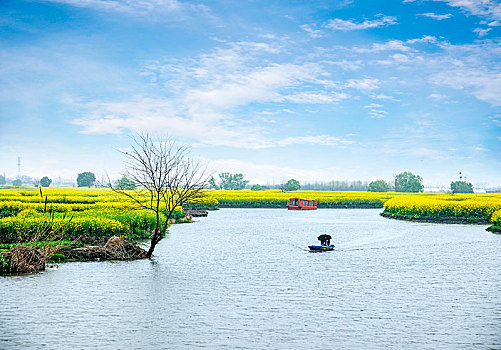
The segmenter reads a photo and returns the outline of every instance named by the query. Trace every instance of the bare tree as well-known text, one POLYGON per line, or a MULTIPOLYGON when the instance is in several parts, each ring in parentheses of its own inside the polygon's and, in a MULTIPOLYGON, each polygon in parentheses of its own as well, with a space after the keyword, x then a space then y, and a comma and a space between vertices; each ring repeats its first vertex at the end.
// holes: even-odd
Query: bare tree
POLYGON ((151 235, 151 243, 146 257, 151 257, 156 246, 165 235, 170 220, 175 210, 192 200, 205 196, 205 188, 207 187, 210 175, 200 161, 195 160, 190 157, 189 148, 184 146, 178 146, 173 140, 166 138, 153 139, 147 132, 132 137, 131 149, 127 151, 119 151, 126 157, 126 171, 123 175, 138 185, 137 190, 127 191, 109 185, 114 191, 128 198, 139 209, 152 210, 156 215, 156 226, 151 235))

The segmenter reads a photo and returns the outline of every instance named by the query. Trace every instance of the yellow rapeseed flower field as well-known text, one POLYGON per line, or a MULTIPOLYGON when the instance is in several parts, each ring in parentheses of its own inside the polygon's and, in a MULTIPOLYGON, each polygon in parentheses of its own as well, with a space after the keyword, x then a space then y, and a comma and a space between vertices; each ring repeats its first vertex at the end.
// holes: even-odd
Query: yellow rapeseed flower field
POLYGON ((496 211, 501 209, 501 195, 497 194, 458 194, 454 195, 446 194, 441 194, 431 195, 424 194, 420 195, 409 195, 396 197, 389 200, 384 204, 385 213, 412 217, 449 218, 460 218, 471 219, 472 221, 483 220, 488 222, 496 211))
MULTIPOLYGON (((50 224, 55 228, 65 226, 70 235, 104 236, 113 234, 143 237, 154 227, 156 221, 153 213, 145 210, 134 210, 134 204, 118 194, 106 188, 45 188, 41 191, 37 188, 9 188, 0 190, 0 241, 7 236, 12 237, 22 232, 33 232, 43 225, 47 224, 47 212, 52 213, 50 224)), ((216 190, 207 190, 207 197, 194 201, 189 207, 198 208, 236 207, 247 208, 285 208, 287 200, 293 197, 302 197, 316 200, 319 208, 384 208, 384 214, 400 216, 404 218, 464 218, 473 222, 485 222, 490 220, 497 225, 501 225, 501 194, 456 194, 418 193, 420 194, 335 191, 306 191, 284 192, 276 190, 257 191, 245 190, 238 191, 216 190)), ((148 198, 145 191, 142 198, 147 202, 148 198)), ((183 208, 179 208, 180 216, 183 208)))
POLYGON ((501 227, 501 209, 494 212, 491 217, 491 221, 494 225, 499 226, 501 227))
POLYGON ((346 207, 371 208, 381 208, 384 202, 399 194, 393 193, 356 192, 342 191, 305 191, 283 192, 276 190, 255 191, 247 190, 234 191, 228 190, 213 190, 208 192, 208 197, 217 199, 220 207, 272 207, 285 208, 287 200, 293 197, 297 197, 310 198, 316 200, 319 208, 342 208, 346 207))
MULTIPOLYGON (((414 194, 389 192, 385 193, 338 191, 308 191, 282 192, 277 190, 259 191, 244 190, 240 191, 216 190, 209 192, 209 196, 218 200, 220 207, 270 207, 285 208, 286 201, 293 197, 302 197, 314 199, 318 202, 318 208, 384 208, 385 213, 398 215, 403 217, 456 218, 464 218, 466 222, 489 222, 496 211, 501 209, 501 194, 462 194, 436 193, 418 193, 414 194)), ((494 217, 499 221, 500 214, 494 217)))
MULTIPOLYGON (((156 217, 154 212, 146 210, 136 210, 137 206, 109 189, 91 189, 53 188, 41 190, 37 188, 0 189, 0 242, 26 240, 31 236, 43 229, 64 230, 65 234, 72 237, 85 236, 91 236, 95 237, 117 235, 139 238, 147 238, 156 225, 156 217)), ((180 207, 175 217, 184 216, 180 207)), ((148 197, 144 197, 145 202, 148 197)))

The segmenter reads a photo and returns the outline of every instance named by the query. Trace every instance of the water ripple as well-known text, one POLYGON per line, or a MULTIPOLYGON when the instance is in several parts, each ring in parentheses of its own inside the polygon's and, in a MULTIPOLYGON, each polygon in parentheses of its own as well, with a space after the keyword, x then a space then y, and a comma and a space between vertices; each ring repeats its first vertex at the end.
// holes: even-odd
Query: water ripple
POLYGON ((248 210, 228 209, 215 212, 193 224, 173 226, 170 236, 160 243, 153 260, 126 262, 71 263, 62 264, 41 274, 0 278, 0 349, 93 349, 257 349, 408 348, 431 349, 499 349, 501 322, 501 237, 487 233, 484 226, 440 225, 394 221, 381 218, 376 210, 320 210, 308 212, 291 212, 284 210, 248 210), (322 232, 330 232, 337 247, 333 252, 311 254, 306 248, 322 232))

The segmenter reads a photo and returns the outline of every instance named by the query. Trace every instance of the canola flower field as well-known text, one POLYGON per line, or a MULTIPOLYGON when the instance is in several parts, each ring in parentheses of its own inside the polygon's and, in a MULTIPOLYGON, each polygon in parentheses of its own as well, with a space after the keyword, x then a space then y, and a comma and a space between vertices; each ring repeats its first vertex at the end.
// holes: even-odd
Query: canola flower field
POLYGON ((501 194, 458 194, 454 195, 446 194, 420 194, 416 195, 407 195, 395 197, 384 203, 384 213, 390 216, 401 216, 408 219, 417 218, 441 219, 454 218, 462 219, 466 223, 499 223, 499 219, 501 211, 501 194))
POLYGON ((495 226, 501 226, 501 194, 457 194, 453 195, 446 193, 418 193, 414 194, 389 192, 382 193, 341 191, 310 191, 282 192, 277 190, 259 191, 244 190, 240 191, 216 190, 209 192, 209 196, 219 201, 219 207, 230 207, 255 208, 260 207, 285 208, 287 200, 293 197, 298 197, 314 199, 318 202, 318 208, 384 208, 383 216, 405 219, 421 218, 426 219, 441 219, 445 222, 451 218, 457 219, 461 222, 470 223, 491 223, 495 226))
POLYGON ((498 232, 501 232, 501 209, 496 211, 492 214, 491 219, 492 225, 493 223, 492 229, 494 229, 498 232))
MULTIPOLYGON (((0 243, 26 241, 33 237, 40 228, 49 225, 55 230, 64 228, 65 234, 71 237, 107 237, 116 235, 139 239, 148 237, 156 222, 154 213, 146 210, 133 210, 133 205, 122 196, 108 189, 86 188, 44 188, 41 193, 39 188, 0 188, 0 243)), ((277 190, 257 191, 243 190, 239 191, 209 190, 206 197, 188 205, 194 209, 213 209, 230 207, 237 208, 286 208, 286 201, 294 196, 316 200, 319 208, 384 208, 383 216, 407 219, 420 218, 460 218, 472 223, 492 223, 494 227, 501 227, 501 194, 447 194, 425 193, 416 194, 333 191, 308 191, 282 192, 277 190)), ((176 220, 184 216, 183 209, 179 208, 176 213, 176 220)))
POLYGON ((261 208, 265 207, 274 208, 286 208, 286 204, 287 200, 293 197, 297 197, 313 199, 317 201, 318 208, 382 208, 384 203, 398 194, 392 193, 359 192, 341 191, 304 191, 282 192, 278 190, 253 191, 249 190, 241 190, 237 191, 225 190, 213 190, 208 192, 209 197, 217 200, 220 208, 230 207, 251 208, 261 208))
MULTIPOLYGON (((136 210, 134 204, 109 189, 97 189, 51 188, 41 190, 37 188, 7 188, 0 190, 0 243, 8 243, 28 241, 47 227, 51 230, 64 232, 64 237, 73 239, 80 237, 109 237, 115 235, 135 239, 148 238, 156 223, 156 217, 154 212, 146 210, 136 210)), ((185 215, 180 207, 175 213, 174 218, 179 219, 185 215)))

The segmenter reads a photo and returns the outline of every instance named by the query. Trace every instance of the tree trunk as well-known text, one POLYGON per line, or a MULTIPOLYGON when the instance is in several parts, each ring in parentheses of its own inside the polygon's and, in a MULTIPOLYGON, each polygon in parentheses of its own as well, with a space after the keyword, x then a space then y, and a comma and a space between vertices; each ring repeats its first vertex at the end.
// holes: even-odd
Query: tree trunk
POLYGON ((156 245, 158 243, 157 240, 152 240, 150 246, 150 247, 146 255, 146 258, 151 258, 152 255, 156 245))
POLYGON ((161 237, 162 237, 157 224, 157 227, 151 239, 150 246, 150 247, 147 253, 146 258, 151 258, 151 257, 153 254, 153 252, 157 244, 161 239, 161 237))

